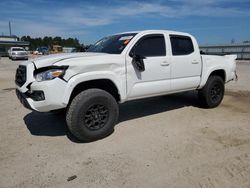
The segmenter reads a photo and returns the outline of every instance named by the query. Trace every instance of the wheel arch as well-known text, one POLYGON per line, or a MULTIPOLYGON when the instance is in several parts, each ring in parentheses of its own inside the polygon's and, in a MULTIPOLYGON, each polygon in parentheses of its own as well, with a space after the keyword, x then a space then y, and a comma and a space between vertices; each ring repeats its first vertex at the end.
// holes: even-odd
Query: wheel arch
POLYGON ((217 68, 213 69, 209 71, 207 71, 209 72, 201 77, 201 82, 199 87, 197 88, 200 89, 205 86, 206 83, 209 78, 210 77, 214 75, 220 76, 224 82, 225 83, 227 79, 226 71, 222 68, 217 68))
POLYGON ((75 86, 70 94, 68 102, 69 105, 70 103, 76 95, 85 90, 89 89, 98 88, 96 89, 101 89, 111 94, 115 99, 118 103, 121 99, 120 94, 118 88, 114 82, 112 80, 108 79, 94 79, 96 80, 92 80, 84 81, 79 83, 75 86))
POLYGON ((226 81, 226 74, 225 70, 221 69, 217 69, 219 70, 215 70, 210 73, 209 77, 216 75, 217 76, 221 77, 224 82, 226 81))

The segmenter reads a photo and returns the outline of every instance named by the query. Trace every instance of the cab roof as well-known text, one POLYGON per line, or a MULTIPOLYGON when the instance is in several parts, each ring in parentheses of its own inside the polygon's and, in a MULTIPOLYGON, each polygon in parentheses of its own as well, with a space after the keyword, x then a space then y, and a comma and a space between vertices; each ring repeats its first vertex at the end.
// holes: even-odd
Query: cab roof
POLYGON ((131 31, 119 33, 116 34, 122 34, 133 33, 137 33, 137 34, 141 33, 142 34, 147 33, 151 34, 149 33, 158 33, 156 32, 165 33, 183 35, 191 35, 188 33, 175 31, 169 30, 142 30, 140 31, 131 31))

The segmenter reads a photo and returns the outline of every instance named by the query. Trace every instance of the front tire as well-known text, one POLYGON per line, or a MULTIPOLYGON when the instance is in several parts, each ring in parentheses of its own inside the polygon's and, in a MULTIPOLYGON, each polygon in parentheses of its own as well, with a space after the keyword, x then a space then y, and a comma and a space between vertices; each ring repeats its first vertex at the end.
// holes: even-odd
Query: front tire
POLYGON ((116 101, 112 95, 100 89, 90 89, 83 91, 76 96, 72 101, 66 112, 66 119, 68 127, 72 134, 78 139, 82 141, 87 142, 94 141, 105 137, 112 133, 114 129, 114 126, 117 121, 119 113, 118 105, 116 101))
POLYGON ((219 76, 213 75, 215 76, 210 76, 206 84, 198 93, 200 101, 203 107, 208 108, 214 108, 218 106, 221 102, 223 100, 225 88, 223 79, 219 76))

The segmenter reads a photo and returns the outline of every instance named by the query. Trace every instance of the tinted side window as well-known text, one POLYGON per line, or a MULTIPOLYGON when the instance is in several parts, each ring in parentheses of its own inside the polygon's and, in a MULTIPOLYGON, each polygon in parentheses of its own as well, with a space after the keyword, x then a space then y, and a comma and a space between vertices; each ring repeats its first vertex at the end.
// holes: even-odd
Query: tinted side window
POLYGON ((160 56, 165 56, 166 54, 165 40, 163 35, 151 35, 143 38, 135 45, 135 54, 147 57, 160 56))
POLYGON ((171 44, 172 48, 172 54, 175 55, 185 55, 192 54, 190 53, 194 52, 194 49, 193 44, 191 38, 186 36, 182 36, 170 35, 171 44))

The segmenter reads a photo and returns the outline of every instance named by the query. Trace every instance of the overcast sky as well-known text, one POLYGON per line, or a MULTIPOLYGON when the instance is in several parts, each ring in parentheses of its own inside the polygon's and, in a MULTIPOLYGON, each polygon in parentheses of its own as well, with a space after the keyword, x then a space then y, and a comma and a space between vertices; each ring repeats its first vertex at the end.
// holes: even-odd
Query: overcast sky
POLYGON ((200 44, 206 44, 229 43, 233 38, 237 43, 246 40, 250 40, 250 0, 166 0, 142 1, 128 0, 124 1, 120 0, 96 0, 86 1, 64 0, 57 1, 55 0, 0 0, 0 34, 8 35, 8 21, 12 22, 12 33, 18 36, 29 35, 33 37, 55 36, 68 37, 75 37, 86 44, 92 43, 104 36, 119 32, 150 29, 165 29, 183 31, 188 32, 196 36, 200 44))

